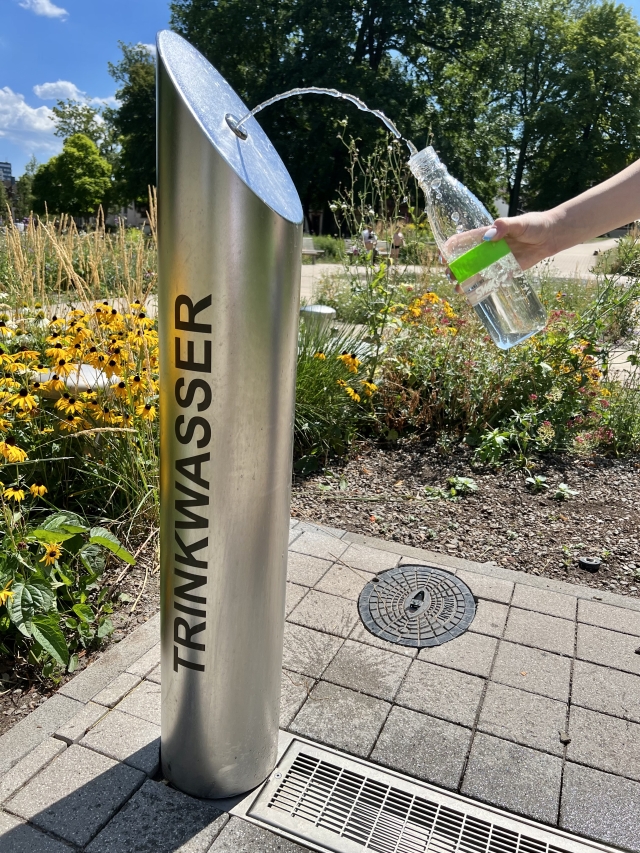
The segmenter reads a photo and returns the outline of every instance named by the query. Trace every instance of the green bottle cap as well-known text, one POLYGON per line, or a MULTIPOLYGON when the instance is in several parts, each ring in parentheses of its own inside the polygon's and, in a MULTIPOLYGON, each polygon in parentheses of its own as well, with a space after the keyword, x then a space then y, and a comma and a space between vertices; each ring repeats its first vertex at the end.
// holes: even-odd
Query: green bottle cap
POLYGON ((449 267, 456 280, 461 283, 481 271, 508 254, 510 250, 505 240, 482 242, 449 263, 449 267))

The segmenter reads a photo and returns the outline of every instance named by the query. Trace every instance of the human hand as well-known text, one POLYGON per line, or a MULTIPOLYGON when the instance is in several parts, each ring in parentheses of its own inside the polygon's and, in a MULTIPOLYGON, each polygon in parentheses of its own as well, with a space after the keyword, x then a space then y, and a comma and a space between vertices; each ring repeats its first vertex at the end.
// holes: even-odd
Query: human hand
POLYGON ((504 238, 520 266, 525 270, 560 250, 553 214, 549 212, 533 212, 514 217, 496 219, 493 225, 484 233, 483 240, 497 241, 504 238))

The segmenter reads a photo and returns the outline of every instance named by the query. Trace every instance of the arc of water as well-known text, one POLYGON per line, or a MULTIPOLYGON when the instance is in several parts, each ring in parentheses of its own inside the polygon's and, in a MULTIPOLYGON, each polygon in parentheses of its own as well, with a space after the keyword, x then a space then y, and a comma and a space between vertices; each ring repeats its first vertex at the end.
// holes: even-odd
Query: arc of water
POLYGON ((381 111, 369 108, 362 100, 355 96, 332 88, 310 86, 292 89, 279 94, 259 104, 235 123, 235 129, 239 129, 246 121, 268 106, 279 101, 290 97, 308 94, 321 94, 349 101, 362 111, 370 113, 380 119, 391 133, 398 139, 404 141, 413 155, 418 151, 411 141, 404 139, 394 123, 381 111))

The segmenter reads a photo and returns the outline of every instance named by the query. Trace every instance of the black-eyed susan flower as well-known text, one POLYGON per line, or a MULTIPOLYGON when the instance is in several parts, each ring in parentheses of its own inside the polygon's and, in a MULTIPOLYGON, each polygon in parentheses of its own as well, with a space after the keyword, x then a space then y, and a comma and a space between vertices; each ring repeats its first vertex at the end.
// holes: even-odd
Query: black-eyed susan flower
POLYGON ((377 390, 377 386, 373 383, 365 380, 363 380, 361 384, 365 393, 367 397, 371 397, 377 390))
POLYGON ((50 543, 45 546, 45 553, 39 562, 43 563, 47 566, 53 565, 58 560, 62 554, 62 549, 60 545, 56 543, 50 543))
POLYGON ((355 354, 351 354, 346 352, 344 352, 339 356, 336 357, 343 362, 343 363, 351 373, 357 373, 358 368, 361 363, 361 361, 357 358, 355 354))
POLYGON ((150 421, 154 420, 156 416, 156 407, 149 403, 136 406, 135 410, 137 415, 143 419, 150 421))
POLYGON ((59 376, 64 376, 71 372, 75 367, 75 365, 69 362, 64 358, 59 358, 56 362, 55 366, 56 372, 59 376))
POLYGON ((57 392, 65 390, 66 386, 64 382, 57 374, 53 374, 51 378, 42 384, 43 389, 49 392, 57 392))
POLYGON ((10 579, 5 585, 3 589, 0 589, 0 606, 6 604, 9 599, 13 597, 14 593, 10 589, 11 584, 13 583, 13 579, 10 579))
POLYGON ((121 399, 126 399, 128 394, 126 382, 121 381, 113 387, 114 392, 117 397, 121 399))
POLYGON ((85 407, 83 403, 72 396, 66 391, 55 403, 55 408, 58 409, 66 414, 82 414, 85 407))
POLYGON ((45 495, 48 491, 48 490, 41 480, 38 480, 29 487, 30 494, 34 497, 41 497, 45 495))
POLYGON ((84 422, 82 418, 76 415, 68 414, 65 418, 60 421, 59 425, 61 430, 72 432, 76 432, 84 427, 84 422))
POLYGON ((356 402, 360 402, 361 399, 359 394, 352 388, 352 387, 348 386, 344 388, 346 392, 349 397, 356 402))
POLYGON ((23 387, 18 392, 10 398, 9 403, 12 407, 16 408, 24 412, 30 412, 37 408, 38 402, 35 396, 30 393, 28 389, 23 387))
POLYGON ((27 457, 27 452, 17 446, 15 440, 12 436, 8 436, 5 440, 0 441, 0 454, 9 462, 23 462, 27 457))
POLYGON ((322 361, 326 360, 326 355, 323 353, 319 351, 314 354, 314 358, 322 361))
POLYGON ((19 503, 24 500, 25 494, 25 490, 20 488, 16 488, 12 486, 7 488, 3 492, 3 497, 9 500, 12 500, 19 503))

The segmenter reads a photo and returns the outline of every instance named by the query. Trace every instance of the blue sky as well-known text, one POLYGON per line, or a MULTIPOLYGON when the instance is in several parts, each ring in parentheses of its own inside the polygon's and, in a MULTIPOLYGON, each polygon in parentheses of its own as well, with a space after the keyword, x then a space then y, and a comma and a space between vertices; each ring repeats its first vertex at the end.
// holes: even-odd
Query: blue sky
MULTIPOLYGON (((117 62, 120 56, 118 42, 154 44, 156 31, 168 27, 169 13, 168 0, 0 0, 0 161, 9 161, 17 178, 32 154, 42 163, 61 149, 61 141, 53 135, 52 108, 57 98, 71 97, 113 101, 115 86, 107 70, 107 61, 117 62)), ((640 0, 633 0, 626 4, 640 18, 640 0)))
POLYGON ((58 97, 113 99, 116 86, 107 71, 107 61, 116 62, 120 57, 118 42, 154 44, 156 31, 168 27, 169 13, 168 0, 0 0, 0 161, 9 161, 17 178, 33 153, 41 163, 61 149, 61 141, 53 135, 54 126, 49 117, 58 97))

